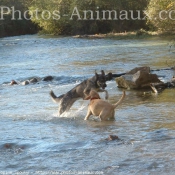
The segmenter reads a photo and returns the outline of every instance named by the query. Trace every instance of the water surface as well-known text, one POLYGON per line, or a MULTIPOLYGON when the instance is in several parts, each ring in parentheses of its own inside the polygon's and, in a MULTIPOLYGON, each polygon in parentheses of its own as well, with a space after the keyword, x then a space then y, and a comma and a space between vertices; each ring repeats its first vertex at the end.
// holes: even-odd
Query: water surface
MULTIPOLYGON (((58 105, 53 103, 48 95, 51 88, 58 95, 66 92, 77 84, 85 79, 93 76, 96 69, 99 73, 102 68, 105 72, 120 73, 125 72, 139 66, 149 66, 153 69, 167 67, 166 62, 167 60, 171 62, 175 57, 174 53, 169 51, 168 40, 156 38, 140 40, 80 39, 68 37, 46 37, 34 35, 0 38, 0 41, 0 112, 0 172, 8 172, 8 174, 18 172, 27 172, 31 174, 37 174, 37 170, 49 175, 53 171, 99 171, 105 174, 145 174, 173 174, 175 171, 175 117, 174 113, 175 93, 175 89, 167 89, 157 96, 150 94, 143 95, 143 91, 126 91, 127 95, 122 105, 119 106, 115 115, 116 121, 100 122, 97 118, 93 117, 88 121, 83 120, 86 114, 87 110, 88 101, 79 100, 73 106, 70 111, 62 116, 58 116, 58 105), (25 86, 19 84, 23 81, 35 77, 40 80, 44 77, 49 75, 54 76, 54 80, 50 82, 39 81, 38 83, 25 86), (118 135, 120 140, 110 142, 105 140, 111 134, 118 135), (19 85, 10 86, 9 84, 12 79, 17 81, 19 85)), ((122 93, 122 89, 118 89, 114 80, 107 83, 107 88, 110 97, 109 102, 114 103, 119 99, 122 93)), ((174 74, 174 71, 157 71, 153 73, 166 76, 161 81, 169 81, 174 74)), ((103 92, 100 96, 104 97, 103 92)))

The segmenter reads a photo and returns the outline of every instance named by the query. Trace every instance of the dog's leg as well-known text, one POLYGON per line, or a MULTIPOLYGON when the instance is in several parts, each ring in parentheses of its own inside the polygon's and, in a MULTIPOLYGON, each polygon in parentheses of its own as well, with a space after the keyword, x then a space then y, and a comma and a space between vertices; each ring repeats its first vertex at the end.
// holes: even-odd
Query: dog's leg
POLYGON ((78 98, 73 98, 73 99, 68 97, 67 95, 67 97, 63 97, 60 103, 59 113, 60 115, 65 112, 69 110, 73 104, 78 98))
POLYGON ((92 114, 90 109, 89 108, 86 116, 84 119, 84 120, 88 120, 89 118, 92 114))
POLYGON ((106 110, 102 110, 99 116, 102 122, 103 121, 107 121, 108 119, 108 113, 110 113, 106 110))
POLYGON ((112 111, 109 118, 111 120, 115 120, 114 114, 115 116, 115 111, 112 111))
POLYGON ((106 92, 105 100, 106 99, 110 98, 109 97, 108 91, 106 90, 103 91, 106 92))

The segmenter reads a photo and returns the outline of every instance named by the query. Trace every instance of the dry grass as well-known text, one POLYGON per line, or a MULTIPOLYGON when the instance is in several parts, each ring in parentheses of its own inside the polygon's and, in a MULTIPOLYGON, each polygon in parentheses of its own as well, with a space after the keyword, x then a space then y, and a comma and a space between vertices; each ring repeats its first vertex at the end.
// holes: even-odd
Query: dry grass
POLYGON ((97 39, 105 38, 116 39, 139 39, 152 37, 156 36, 165 37, 171 36, 172 38, 172 35, 175 36, 175 33, 171 32, 154 31, 153 32, 151 31, 146 31, 142 29, 140 29, 140 30, 132 32, 113 33, 102 34, 86 35, 77 35, 72 37, 76 38, 80 38, 97 39))

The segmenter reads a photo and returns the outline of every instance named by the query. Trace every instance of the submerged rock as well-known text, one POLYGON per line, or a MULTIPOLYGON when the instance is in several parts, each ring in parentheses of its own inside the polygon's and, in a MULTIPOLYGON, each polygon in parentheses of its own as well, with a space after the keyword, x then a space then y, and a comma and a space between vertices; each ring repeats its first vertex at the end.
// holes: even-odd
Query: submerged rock
POLYGON ((28 81, 31 83, 37 83, 38 81, 38 79, 37 78, 33 78, 28 81))
POLYGON ((18 83, 14 80, 12 80, 10 84, 11 85, 17 85, 18 83))
POLYGON ((27 80, 23 82, 22 81, 21 85, 28 85, 29 83, 29 81, 27 80))
POLYGON ((53 76, 47 76, 43 78, 43 81, 52 81, 53 80, 53 76))
POLYGON ((11 149, 12 148, 12 144, 8 143, 4 144, 3 147, 7 149, 11 149))
POLYGON ((115 140, 119 140, 119 137, 116 135, 109 135, 109 137, 105 140, 110 141, 115 140))

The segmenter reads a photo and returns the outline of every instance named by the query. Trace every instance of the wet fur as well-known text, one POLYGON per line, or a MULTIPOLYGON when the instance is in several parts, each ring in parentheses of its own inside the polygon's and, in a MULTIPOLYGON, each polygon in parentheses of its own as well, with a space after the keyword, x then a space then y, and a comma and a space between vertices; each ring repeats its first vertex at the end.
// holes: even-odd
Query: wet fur
POLYGON ((86 116, 84 120, 88 120, 91 115, 98 116, 100 117, 101 121, 108 120, 108 119, 113 120, 115 119, 114 114, 115 116, 115 108, 122 102, 125 97, 125 91, 123 91, 123 94, 119 101, 115 104, 111 104, 108 102, 104 100, 100 99, 100 97, 98 93, 96 91, 92 90, 91 89, 90 95, 87 97, 86 98, 87 100, 90 99, 90 103, 88 107, 88 111, 86 116))
POLYGON ((103 70, 102 69, 101 74, 99 74, 95 73, 95 77, 94 75, 92 78, 85 80, 72 89, 66 93, 61 95, 58 97, 57 97, 52 90, 50 93, 50 95, 53 101, 57 103, 61 102, 60 103, 59 112, 60 115, 66 111, 68 111, 71 107, 75 101, 81 98, 83 98, 83 99, 88 95, 92 88, 99 92, 106 92, 106 99, 108 98, 108 94, 106 90, 104 90, 106 86, 106 81, 110 79, 107 78, 110 76, 105 76, 105 74, 103 70))

